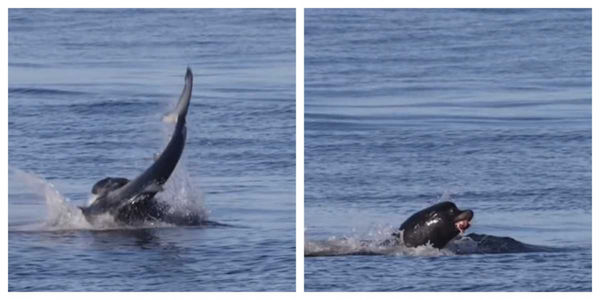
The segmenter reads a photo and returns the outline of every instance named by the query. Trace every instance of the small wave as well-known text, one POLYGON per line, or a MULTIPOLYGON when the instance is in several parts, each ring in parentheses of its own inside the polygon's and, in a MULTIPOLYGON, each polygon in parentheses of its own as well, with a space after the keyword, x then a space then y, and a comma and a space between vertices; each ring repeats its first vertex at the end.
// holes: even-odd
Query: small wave
POLYGON ((210 90, 219 93, 231 93, 246 94, 244 93, 255 94, 271 92, 271 90, 263 88, 214 88, 210 90))
POLYGON ((87 94, 84 92, 65 90, 54 89, 38 88, 9 88, 9 94, 33 95, 82 95, 87 94))
MULTIPOLYGON (((572 99, 560 99, 550 100, 546 99, 534 100, 523 100, 519 99, 509 100, 501 100, 503 99, 482 101, 479 99, 468 101, 429 101, 408 103, 374 104, 349 104, 345 103, 341 104, 307 104, 307 107, 318 108, 337 108, 366 109, 392 109, 415 108, 508 108, 531 107, 543 106, 564 105, 591 105, 591 99, 587 98, 574 98, 572 99)), ((311 117, 315 118, 334 117, 341 118, 342 116, 331 114, 314 114, 306 113, 311 117)), ((345 116, 345 118, 351 118, 351 116, 345 116)))
POLYGON ((134 99, 128 100, 105 100, 101 101, 82 104, 70 104, 69 107, 75 109, 81 108, 87 110, 98 110, 110 108, 115 108, 126 109, 130 108, 134 109, 138 109, 142 107, 147 108, 153 108, 158 107, 160 103, 155 101, 138 101, 134 99))
MULTIPOLYGON (((42 68, 47 66, 46 64, 36 63, 24 63, 26 62, 20 63, 11 63, 13 62, 9 63, 9 67, 13 67, 32 68, 42 68)), ((22 21, 27 19, 26 18, 18 18, 18 21, 22 21)), ((11 21, 12 23, 12 19, 11 17, 11 21)))

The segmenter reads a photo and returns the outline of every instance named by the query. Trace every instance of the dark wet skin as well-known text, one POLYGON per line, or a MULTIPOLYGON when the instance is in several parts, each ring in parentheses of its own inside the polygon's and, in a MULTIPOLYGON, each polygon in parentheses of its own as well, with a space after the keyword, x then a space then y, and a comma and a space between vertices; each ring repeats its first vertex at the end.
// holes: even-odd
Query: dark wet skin
MULTIPOLYGON (((477 249, 471 253, 497 254, 498 253, 516 253, 539 252, 549 252, 560 251, 561 249, 552 247, 529 244, 521 242, 510 237, 494 236, 492 235, 472 233, 465 236, 477 243, 477 249)), ((460 248, 456 253, 461 254, 460 248)))
POLYGON ((445 248, 446 244, 468 228, 473 217, 473 211, 469 210, 460 210, 453 202, 441 202, 417 212, 410 217, 400 226, 399 230, 403 232, 402 235, 398 232, 393 235, 397 239, 402 237, 405 246, 410 247, 417 247, 430 243, 434 248, 445 248))

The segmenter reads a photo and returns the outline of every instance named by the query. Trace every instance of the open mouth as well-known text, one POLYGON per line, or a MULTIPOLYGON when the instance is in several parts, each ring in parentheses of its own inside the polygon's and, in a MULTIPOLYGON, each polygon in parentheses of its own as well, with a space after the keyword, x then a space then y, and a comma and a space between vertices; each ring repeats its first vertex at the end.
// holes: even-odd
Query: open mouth
POLYGON ((460 231, 461 234, 465 232, 470 226, 471 225, 471 221, 469 220, 461 220, 455 223, 456 228, 460 231))
POLYGON ((470 210, 466 210, 459 214, 455 219, 455 226, 459 231, 461 234, 463 233, 470 227, 472 218, 473 218, 473 212, 470 210))

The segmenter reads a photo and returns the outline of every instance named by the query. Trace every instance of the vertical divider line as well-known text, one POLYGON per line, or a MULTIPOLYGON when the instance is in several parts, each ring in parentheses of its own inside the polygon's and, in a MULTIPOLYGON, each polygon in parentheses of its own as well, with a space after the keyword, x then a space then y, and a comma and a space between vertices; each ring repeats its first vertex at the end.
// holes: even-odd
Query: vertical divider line
POLYGON ((300 293, 304 292, 304 8, 296 7, 296 96, 296 292, 300 293))
MULTIPOLYGON (((592 102, 592 116, 597 116, 592 118, 592 155, 591 159, 592 167, 592 199, 596 200, 600 198, 598 173, 599 167, 597 152, 599 148, 598 143, 599 138, 598 129, 599 104, 592 102), (596 176, 594 176, 594 170, 596 170, 596 176)), ((600 204, 596 203, 595 205, 592 205, 592 215, 596 215, 596 219, 592 217, 592 233, 596 233, 596 237, 592 234, 592 261, 594 257, 599 258, 598 253, 600 245, 599 239, 597 235, 600 230, 599 225, 598 217, 600 214, 600 204)), ((598 17, 600 17, 600 13, 598 13, 598 9, 592 9, 592 48, 598 47, 599 33, 598 17)), ((592 54, 592 99, 599 95, 598 74, 594 77, 593 72, 598 70, 598 58, 594 59, 592 54)), ((599 274, 598 267, 592 267, 592 278, 598 279, 599 274)), ((596 288, 596 292, 598 287, 597 282, 599 281, 592 281, 592 289, 596 288)), ((596 260, 596 266, 598 266, 598 260, 596 260)))
MULTIPOLYGON (((8 67, 2 74, 2 97, 7 100, 6 104, 1 105, 0 112, 3 121, 0 127, 0 131, 2 135, 2 146, 0 150, 1 163, 3 175, 0 184, 0 189, 3 193, 1 200, 3 201, 2 216, 5 221, 2 221, 0 237, 6 244, 1 249, 3 259, 1 264, 4 271, 0 276, 4 288, 7 288, 4 293, 8 294, 8 268, 9 264, 8 255, 8 242, 9 198, 9 180, 8 165, 9 161, 8 152, 8 140, 9 136, 8 132, 9 114, 9 100, 8 96, 9 70, 8 66, 9 54, 8 32, 9 18, 9 9, 6 8, 0 12, 0 19, 5 20, 6 29, 0 34, 4 43, 0 46, 3 65, 8 67)), ((10 3, 14 5, 16 3, 10 3)))

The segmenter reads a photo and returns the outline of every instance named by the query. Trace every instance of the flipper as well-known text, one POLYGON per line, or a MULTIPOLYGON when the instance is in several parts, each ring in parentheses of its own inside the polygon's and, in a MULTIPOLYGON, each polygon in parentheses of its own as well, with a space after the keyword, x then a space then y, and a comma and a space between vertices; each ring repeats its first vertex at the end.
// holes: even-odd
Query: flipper
POLYGON ((162 119, 163 122, 168 123, 175 124, 180 116, 185 116, 187 113, 189 102, 190 97, 191 99, 192 85, 192 73, 190 68, 188 67, 186 71, 185 80, 186 83, 178 101, 178 103, 174 110, 164 115, 162 119))

